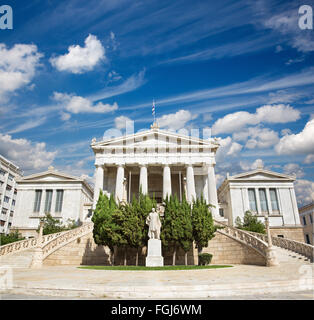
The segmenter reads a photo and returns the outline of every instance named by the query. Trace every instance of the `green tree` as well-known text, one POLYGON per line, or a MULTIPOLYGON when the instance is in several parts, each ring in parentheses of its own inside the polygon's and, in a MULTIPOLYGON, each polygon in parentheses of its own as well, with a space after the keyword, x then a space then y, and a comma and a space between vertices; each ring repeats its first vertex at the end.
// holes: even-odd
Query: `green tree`
POLYGON ((180 245, 180 241, 183 237, 182 223, 180 215, 180 202, 176 196, 171 196, 164 199, 165 210, 164 213, 164 218, 162 222, 161 235, 162 244, 168 248, 173 246, 173 258, 172 265, 175 265, 177 249, 180 245))
POLYGON ((180 205, 180 212, 179 210, 180 216, 179 214, 180 222, 181 226, 180 227, 182 231, 180 235, 181 236, 179 242, 182 249, 184 250, 185 254, 185 265, 187 265, 187 256, 188 252, 191 248, 193 243, 193 231, 192 218, 191 207, 189 203, 187 201, 185 197, 184 196, 183 200, 180 205))
POLYGON ((243 224, 240 217, 237 217, 235 221, 236 225, 236 227, 243 230, 255 232, 264 234, 266 233, 265 226, 262 222, 258 220, 257 216, 253 215, 249 210, 247 212, 246 210, 243 220, 243 224))
POLYGON ((203 197, 201 199, 197 199, 193 201, 192 214, 193 238, 197 247, 199 252, 201 252, 202 248, 207 247, 209 242, 214 236, 214 234, 217 229, 214 223, 211 212, 208 208, 212 205, 207 205, 203 197))
POLYGON ((113 213, 118 207, 112 195, 108 199, 108 196, 100 192, 99 196, 94 213, 92 218, 92 222, 94 223, 93 233, 93 237, 96 244, 100 245, 104 245, 109 247, 111 254, 111 264, 114 265, 114 247, 119 244, 120 240, 120 231, 119 227, 115 221, 113 213))
MULTIPOLYGON (((67 224, 63 224, 59 219, 54 219, 50 213, 47 213, 43 219, 44 223, 43 230, 43 235, 46 235, 50 234, 64 231, 72 229, 77 227, 79 225, 73 220, 69 219, 67 220, 67 224)), ((38 226, 37 232, 39 232, 39 228, 38 226)))

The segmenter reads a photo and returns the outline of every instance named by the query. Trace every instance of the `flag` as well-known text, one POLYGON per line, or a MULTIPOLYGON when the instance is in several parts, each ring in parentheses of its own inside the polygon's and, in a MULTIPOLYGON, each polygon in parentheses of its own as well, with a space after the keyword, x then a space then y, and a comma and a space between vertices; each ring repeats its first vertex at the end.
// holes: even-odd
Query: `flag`
POLYGON ((155 103, 153 99, 152 111, 152 115, 156 116, 155 115, 155 103))

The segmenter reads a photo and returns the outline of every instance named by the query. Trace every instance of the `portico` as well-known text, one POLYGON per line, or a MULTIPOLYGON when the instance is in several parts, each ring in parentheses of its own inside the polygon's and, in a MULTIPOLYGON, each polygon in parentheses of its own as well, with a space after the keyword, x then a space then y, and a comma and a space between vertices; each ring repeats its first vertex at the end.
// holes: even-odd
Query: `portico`
POLYGON ((213 214, 218 217, 218 205, 214 167, 215 165, 215 155, 219 144, 215 141, 211 141, 168 132, 152 126, 151 130, 98 142, 94 140, 91 146, 95 154, 96 177, 95 186, 94 208, 95 207, 101 190, 108 195, 114 194, 116 201, 128 202, 141 191, 143 193, 155 198, 158 202, 170 195, 176 195, 181 201, 185 196, 190 203, 194 199, 202 197, 210 204, 214 205, 213 214))

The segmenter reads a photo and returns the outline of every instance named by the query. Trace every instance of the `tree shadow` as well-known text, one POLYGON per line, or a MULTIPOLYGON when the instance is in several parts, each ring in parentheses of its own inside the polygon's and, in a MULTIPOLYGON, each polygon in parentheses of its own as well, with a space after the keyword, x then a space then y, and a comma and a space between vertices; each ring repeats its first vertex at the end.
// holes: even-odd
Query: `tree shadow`
POLYGON ((110 265, 110 253, 108 248, 104 246, 98 245, 95 247, 92 242, 89 238, 86 243, 81 265, 110 265))

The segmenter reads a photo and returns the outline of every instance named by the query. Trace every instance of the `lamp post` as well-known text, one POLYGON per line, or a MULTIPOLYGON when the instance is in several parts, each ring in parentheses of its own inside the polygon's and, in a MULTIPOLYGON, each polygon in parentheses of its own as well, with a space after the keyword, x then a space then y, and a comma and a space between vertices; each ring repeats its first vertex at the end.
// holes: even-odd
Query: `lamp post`
POLYGON ((267 252, 267 257, 266 255, 267 260, 266 265, 269 267, 274 266, 278 266, 279 264, 277 260, 275 249, 272 244, 272 242, 269 224, 269 219, 268 212, 265 216, 265 223, 267 235, 267 241, 268 245, 267 252))

